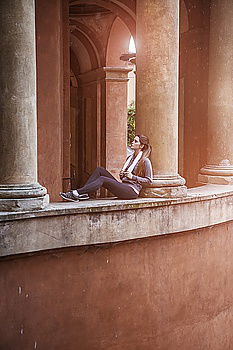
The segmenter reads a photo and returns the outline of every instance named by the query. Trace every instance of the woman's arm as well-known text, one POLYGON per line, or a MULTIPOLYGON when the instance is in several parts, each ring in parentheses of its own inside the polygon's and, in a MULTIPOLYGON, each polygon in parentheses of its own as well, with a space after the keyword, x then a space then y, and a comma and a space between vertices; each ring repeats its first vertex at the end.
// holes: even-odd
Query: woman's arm
POLYGON ((124 172, 123 169, 129 160, 129 159, 131 156, 130 154, 128 157, 127 155, 126 161, 121 170, 120 171, 119 176, 121 180, 122 180, 125 175, 124 176, 124 172))
POLYGON ((145 177, 142 177, 134 175, 132 176, 132 180, 136 181, 141 184, 151 184, 152 182, 153 177, 152 166, 150 160, 147 158, 145 158, 144 163, 145 173, 145 177))

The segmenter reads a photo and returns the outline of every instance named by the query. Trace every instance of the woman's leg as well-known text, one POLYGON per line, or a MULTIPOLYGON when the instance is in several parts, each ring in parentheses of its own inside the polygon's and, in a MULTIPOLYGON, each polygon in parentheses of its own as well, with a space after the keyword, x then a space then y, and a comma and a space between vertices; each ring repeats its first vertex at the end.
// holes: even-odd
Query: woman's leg
POLYGON ((100 176, 104 176, 115 180, 118 181, 111 175, 112 174, 105 169, 106 168, 101 167, 97 167, 91 175, 87 181, 84 186, 94 181, 100 177, 100 176))
POLYGON ((103 187, 107 189, 112 193, 119 198, 124 199, 134 199, 138 197, 138 195, 129 185, 125 184, 122 183, 116 180, 113 176, 110 177, 102 176, 97 177, 94 181, 86 183, 82 188, 77 189, 78 193, 81 194, 88 193, 88 194, 96 191, 100 188, 103 187))
POLYGON ((102 181, 99 179, 102 177, 117 182, 117 181, 106 169, 102 167, 99 167, 95 169, 95 170, 89 178, 85 185, 83 187, 76 190, 72 190, 68 192, 64 193, 65 192, 60 192, 60 196, 64 199, 66 200, 73 201, 89 199, 89 198, 88 194, 97 191, 102 185, 102 181))

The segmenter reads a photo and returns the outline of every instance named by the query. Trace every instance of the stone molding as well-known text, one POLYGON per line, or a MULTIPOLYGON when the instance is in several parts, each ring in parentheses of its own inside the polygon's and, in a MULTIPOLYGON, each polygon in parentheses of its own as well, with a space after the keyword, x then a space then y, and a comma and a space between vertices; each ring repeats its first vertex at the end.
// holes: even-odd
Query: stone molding
POLYGON ((164 187, 152 187, 143 189, 140 193, 140 197, 147 198, 152 198, 150 197, 157 198, 179 198, 186 197, 187 195, 187 187, 185 186, 168 186, 164 187))
POLYGON ((207 165, 200 170, 200 174, 207 175, 218 176, 216 175, 225 176, 233 176, 233 166, 231 165, 207 165))
POLYGON ((199 174, 198 177, 198 181, 199 183, 208 184, 226 185, 233 185, 233 176, 222 176, 218 175, 214 176, 215 175, 209 175, 199 174))
POLYGON ((156 187, 173 186, 180 186, 185 185, 185 179, 178 174, 174 175, 169 175, 165 174, 167 175, 154 175, 153 178, 152 185, 148 185, 151 187, 156 187))
POLYGON ((159 199, 116 200, 111 199, 74 203, 55 203, 42 210, 35 211, 8 213, 0 213, 0 256, 7 256, 24 253, 36 252, 51 249, 88 245, 110 243, 175 233, 203 228, 233 220, 233 186, 206 185, 188 190, 187 198, 159 199))
POLYGON ((128 75, 129 72, 133 70, 133 67, 103 67, 103 69, 106 75, 105 76, 105 80, 108 81, 126 82, 129 80, 128 75))
POLYGON ((103 67, 96 69, 79 75, 79 78, 82 84, 83 85, 92 84, 90 83, 95 83, 100 80, 108 80, 122 82, 126 82, 129 80, 128 77, 128 73, 133 70, 133 67, 103 67))
POLYGON ((38 183, 33 184, 20 184, 0 185, 0 211, 5 211, 9 212, 35 210, 39 210, 44 208, 49 202, 49 197, 47 194, 47 190, 38 183))
POLYGON ((220 162, 219 165, 207 165, 202 168, 201 167, 200 173, 198 176, 198 181, 201 183, 208 183, 224 185, 232 185, 233 183, 233 166, 231 165, 229 160, 225 159, 220 162))
POLYGON ((178 174, 174 175, 154 175, 153 177, 152 184, 149 185, 140 192, 140 196, 142 197, 149 198, 157 198, 162 197, 160 198, 186 197, 187 195, 187 188, 185 185, 185 179, 178 174))
POLYGON ((44 209, 49 203, 49 194, 41 196, 36 197, 20 198, 8 199, 0 198, 0 209, 1 211, 12 212, 21 212, 30 210, 34 211, 44 209))
POLYGON ((34 183, 36 184, 24 184, 0 185, 0 199, 10 199, 29 198, 40 197, 45 195, 47 194, 47 190, 38 183, 34 183))

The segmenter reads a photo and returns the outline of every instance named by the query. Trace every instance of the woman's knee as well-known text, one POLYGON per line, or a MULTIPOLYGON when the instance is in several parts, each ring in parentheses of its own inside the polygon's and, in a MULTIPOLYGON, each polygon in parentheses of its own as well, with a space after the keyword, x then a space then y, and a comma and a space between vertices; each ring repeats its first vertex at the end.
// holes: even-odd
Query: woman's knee
POLYGON ((108 188, 112 186, 113 180, 108 177, 107 177, 103 175, 99 177, 101 178, 100 179, 102 183, 102 185, 103 187, 108 189, 108 188))
POLYGON ((97 167, 95 171, 96 171, 99 176, 103 176, 108 177, 108 173, 106 169, 103 167, 97 167))
POLYGON ((103 175, 102 176, 101 174, 100 179, 103 183, 108 183, 109 182, 109 178, 103 175))
POLYGON ((105 170, 107 170, 103 167, 98 167, 94 170, 99 172, 100 172, 100 173, 104 171, 105 170))

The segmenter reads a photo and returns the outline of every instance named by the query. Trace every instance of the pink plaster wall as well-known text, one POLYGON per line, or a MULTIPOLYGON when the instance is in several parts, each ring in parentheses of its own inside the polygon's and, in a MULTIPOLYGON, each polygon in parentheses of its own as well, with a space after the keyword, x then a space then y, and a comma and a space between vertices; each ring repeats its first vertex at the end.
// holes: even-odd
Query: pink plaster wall
POLYGON ((233 222, 202 229, 164 236, 107 245, 53 251, 43 254, 0 260, 0 287, 1 291, 0 306, 0 329, 1 349, 16 349, 23 350, 36 348, 40 349, 101 350, 224 350, 233 348, 233 295, 232 291, 233 279, 233 222))
POLYGON ((38 174, 39 182, 48 189, 51 201, 55 201, 59 198, 58 194, 62 189, 62 102, 62 88, 63 81, 62 52, 61 23, 62 17, 61 0, 53 0, 49 1, 43 0, 36 0, 36 32, 37 54, 37 94, 38 116, 38 174))

